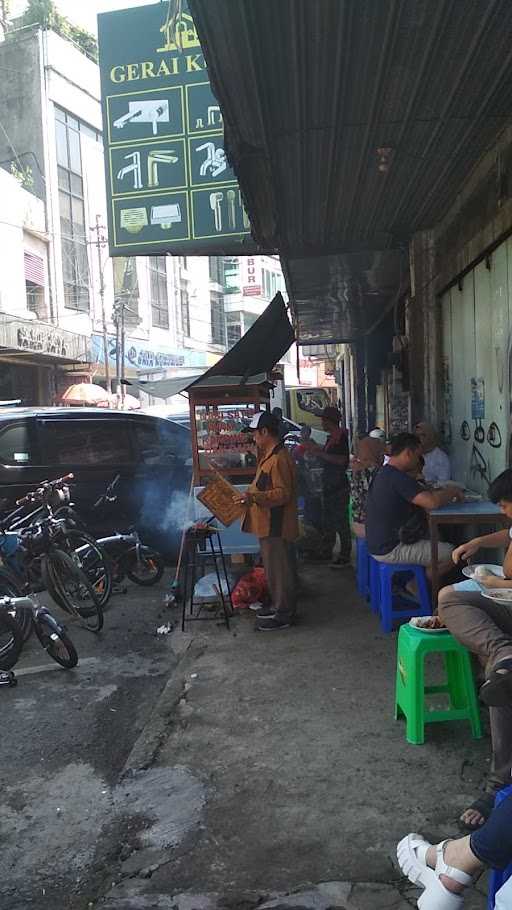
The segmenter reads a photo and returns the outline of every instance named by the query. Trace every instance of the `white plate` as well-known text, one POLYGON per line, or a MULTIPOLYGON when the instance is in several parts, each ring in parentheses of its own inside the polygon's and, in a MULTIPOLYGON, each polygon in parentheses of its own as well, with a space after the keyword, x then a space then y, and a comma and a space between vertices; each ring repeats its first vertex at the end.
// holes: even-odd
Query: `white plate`
POLYGON ((440 628, 431 628, 422 626, 418 624, 418 620, 423 618, 421 617, 413 617, 408 621, 411 626, 419 631, 432 633, 449 632, 448 628, 444 627, 440 628))
POLYGON ((475 571, 479 566, 487 570, 489 574, 493 574, 503 579, 504 575, 502 566, 490 564, 480 564, 478 565, 469 565, 462 568, 462 573, 468 578, 473 579, 478 582, 478 578, 474 578, 475 571))
POLYGON ((483 596, 495 602, 502 603, 512 607, 512 588, 508 590, 506 589, 485 589, 481 586, 481 592, 483 596))

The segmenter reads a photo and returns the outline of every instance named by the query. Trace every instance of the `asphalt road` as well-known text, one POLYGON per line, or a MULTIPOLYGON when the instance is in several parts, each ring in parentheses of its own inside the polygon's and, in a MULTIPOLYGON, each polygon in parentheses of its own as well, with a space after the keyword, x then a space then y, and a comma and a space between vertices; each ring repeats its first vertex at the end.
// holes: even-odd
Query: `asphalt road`
MULTIPOLYGON (((120 839, 129 841, 130 813, 116 795, 116 784, 130 752, 176 662, 167 637, 156 636, 156 628, 170 618, 162 600, 168 583, 168 572, 158 587, 146 589, 129 584, 127 595, 115 595, 105 615, 104 630, 96 636, 68 621, 68 631, 80 655, 77 669, 64 671, 42 650, 35 636, 29 641, 15 670, 19 683, 15 689, 0 688, 0 715, 2 727, 0 741, 0 847, 2 858, 0 877, 0 910, 86 908, 103 883, 111 853, 118 852, 120 839)), ((57 606, 51 605, 52 613, 67 621, 57 606)))

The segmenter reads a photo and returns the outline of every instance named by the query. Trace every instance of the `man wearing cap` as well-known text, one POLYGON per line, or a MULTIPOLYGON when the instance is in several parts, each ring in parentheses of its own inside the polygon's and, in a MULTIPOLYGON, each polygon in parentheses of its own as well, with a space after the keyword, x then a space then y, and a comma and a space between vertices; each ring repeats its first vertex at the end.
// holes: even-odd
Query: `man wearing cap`
POLYGON ((350 488, 346 472, 349 464, 348 434, 345 429, 340 428, 341 414, 335 406, 329 406, 324 409, 321 416, 323 429, 329 434, 323 449, 312 441, 307 444, 307 449, 323 462, 323 518, 324 530, 340 537, 340 556, 334 557, 330 565, 334 568, 345 568, 351 566, 351 554, 352 544, 348 510, 350 494, 350 488))
POLYGON ((276 631, 288 628, 293 620, 296 612, 296 573, 293 544, 298 535, 298 523, 295 468, 292 458, 279 438, 279 423, 275 416, 265 411, 256 413, 245 431, 253 434, 258 451, 258 463, 255 477, 248 490, 235 500, 247 507, 242 522, 242 530, 255 535, 259 538, 262 559, 272 600, 272 608, 261 610, 257 615, 256 630, 261 631, 276 631))

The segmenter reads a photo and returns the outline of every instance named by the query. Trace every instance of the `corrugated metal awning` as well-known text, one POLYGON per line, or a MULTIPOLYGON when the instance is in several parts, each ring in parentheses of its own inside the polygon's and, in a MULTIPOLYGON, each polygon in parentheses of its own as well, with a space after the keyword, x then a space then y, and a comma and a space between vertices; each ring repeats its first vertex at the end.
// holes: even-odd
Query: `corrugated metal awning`
MULTIPOLYGON (((443 216, 476 162, 510 120, 512 109, 512 2, 504 0, 288 0, 189 0, 209 68, 209 73, 225 119, 228 153, 240 182, 256 240, 266 249, 276 248, 291 267, 293 298, 301 340, 313 342, 311 327, 304 332, 296 297, 301 291, 298 260, 370 252, 379 253, 406 247, 413 232, 430 227, 443 216)), ((318 300, 329 300, 332 267, 322 269, 325 279, 318 300)), ((359 332, 359 292, 349 331, 359 332)), ((383 303, 389 301, 389 280, 380 290, 383 303)), ((393 284, 398 289, 401 277, 396 272, 393 284)), ((311 269, 304 267, 308 281, 311 269)))
POLYGON ((40 287, 45 287, 46 283, 44 260, 35 254, 25 251, 24 254, 24 260, 25 280, 40 287))

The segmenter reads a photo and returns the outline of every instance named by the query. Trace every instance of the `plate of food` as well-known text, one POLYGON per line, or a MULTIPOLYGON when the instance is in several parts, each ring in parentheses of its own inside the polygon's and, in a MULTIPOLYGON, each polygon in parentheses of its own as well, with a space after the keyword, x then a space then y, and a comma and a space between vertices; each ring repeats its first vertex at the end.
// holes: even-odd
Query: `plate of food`
POLYGON ((502 588, 495 589, 482 587, 481 592, 483 596, 494 601, 512 606, 512 586, 510 589, 502 588))
POLYGON ((504 578, 503 568, 501 566, 492 564, 478 564, 474 565, 469 565, 462 568, 462 573, 468 578, 478 581, 478 579, 489 575, 493 575, 500 578, 504 578))
POLYGON ((438 616, 420 616, 418 617, 413 617, 409 620, 409 624, 416 629, 423 632, 447 632, 448 630, 446 626, 442 622, 438 616))

